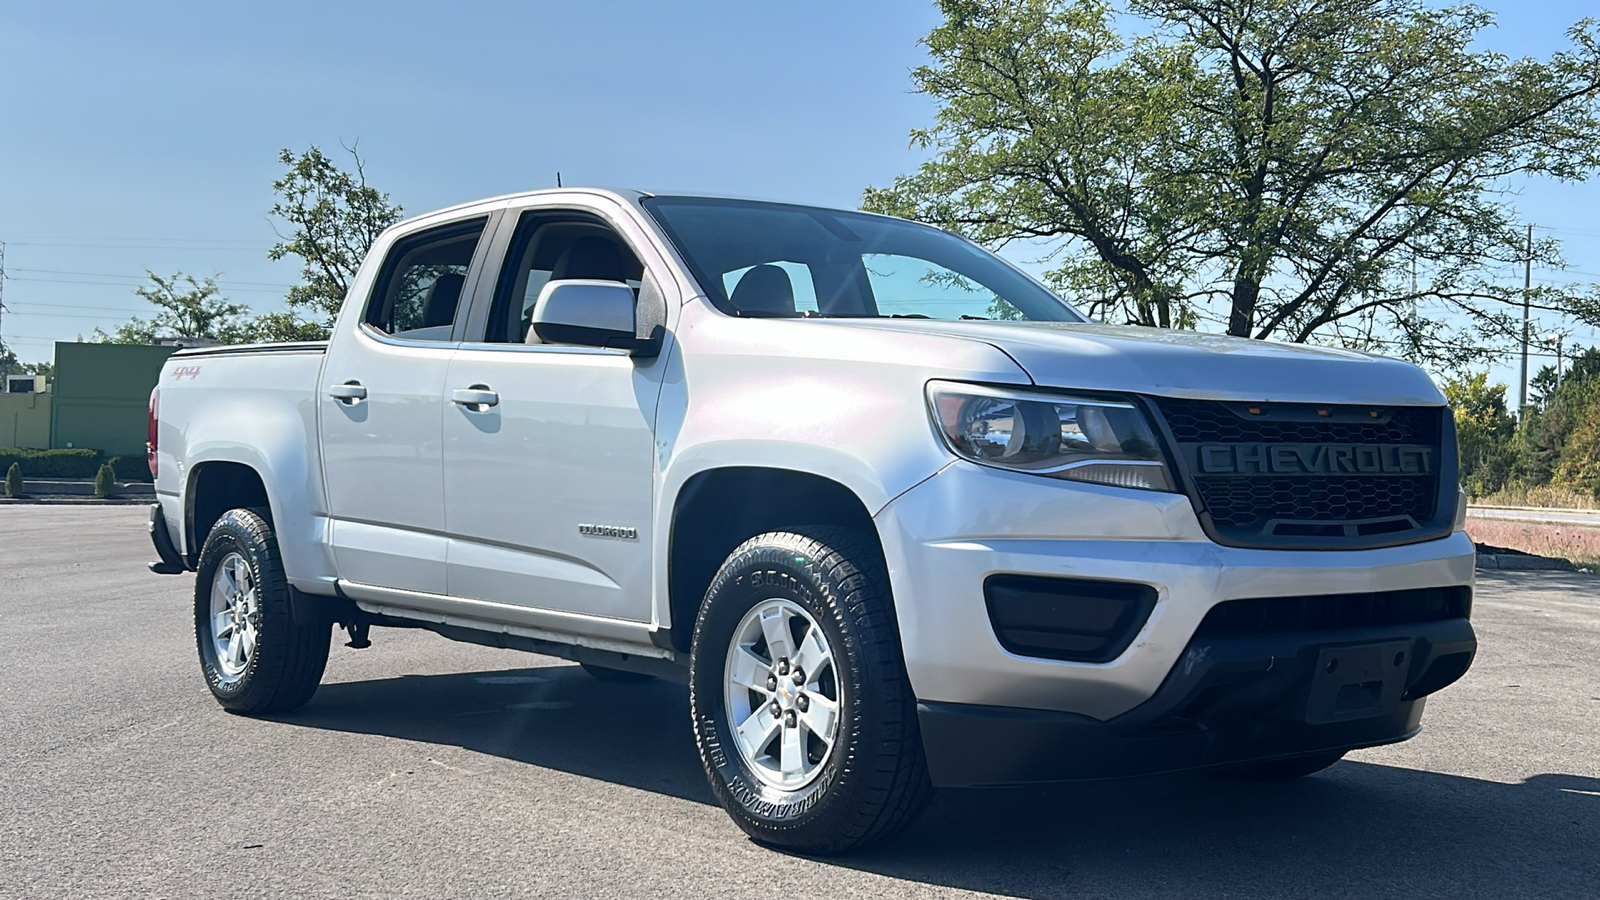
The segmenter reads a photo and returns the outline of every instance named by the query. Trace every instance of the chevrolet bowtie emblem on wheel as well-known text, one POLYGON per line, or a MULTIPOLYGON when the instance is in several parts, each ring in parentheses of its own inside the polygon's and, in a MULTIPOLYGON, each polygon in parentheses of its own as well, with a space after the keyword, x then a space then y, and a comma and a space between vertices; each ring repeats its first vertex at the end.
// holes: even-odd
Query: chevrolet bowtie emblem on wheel
POLYGON ((1219 443, 1198 445, 1193 448, 1195 472, 1207 475, 1246 475, 1269 474, 1296 475, 1382 474, 1417 475, 1430 474, 1433 448, 1422 445, 1385 444, 1314 444, 1219 443))
POLYGON ((638 539, 637 529, 633 527, 587 524, 578 524, 578 533, 588 536, 606 537, 630 540, 638 539))

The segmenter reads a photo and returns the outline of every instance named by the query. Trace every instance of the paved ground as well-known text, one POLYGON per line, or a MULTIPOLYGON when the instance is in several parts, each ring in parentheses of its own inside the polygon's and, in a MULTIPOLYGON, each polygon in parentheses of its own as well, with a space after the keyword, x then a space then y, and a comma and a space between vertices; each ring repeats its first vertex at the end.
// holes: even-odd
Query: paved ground
POLYGON ((1471 517, 1527 522, 1582 525, 1600 527, 1600 510, 1576 510, 1523 507, 1482 507, 1472 506, 1467 513, 1471 517))
POLYGON ((1323 775, 1285 786, 1241 785, 1195 776, 1041 790, 949 793, 904 837, 865 854, 829 862, 786 856, 751 845, 713 804, 693 755, 681 687, 601 685, 574 667, 526 655, 454 644, 425 633, 377 632, 372 650, 335 649, 323 689, 304 710, 272 722, 229 716, 212 703, 197 673, 188 607, 192 578, 148 575, 142 508, 0 508, 0 897, 475 897, 498 896, 825 897, 1065 896, 1200 897, 1595 897, 1600 894, 1600 577, 1562 574, 1483 574, 1475 617, 1484 649, 1468 678, 1432 702, 1424 734, 1405 745, 1360 752, 1323 775))

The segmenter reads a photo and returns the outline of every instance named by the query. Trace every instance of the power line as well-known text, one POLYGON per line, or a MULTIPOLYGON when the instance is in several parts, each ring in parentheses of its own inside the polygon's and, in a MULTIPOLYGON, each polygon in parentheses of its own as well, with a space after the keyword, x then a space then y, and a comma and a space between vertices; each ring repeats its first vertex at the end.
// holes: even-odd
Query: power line
POLYGON ((225 246, 193 244, 139 243, 58 242, 14 241, 10 245, 45 248, 119 249, 160 250, 193 250, 265 253, 268 245, 258 242, 250 246, 225 246))
MULTIPOLYGON (((142 281, 148 280, 148 275, 135 275, 119 273, 108 273, 15 267, 10 271, 50 274, 76 275, 109 278, 132 279, 142 281)), ((217 284, 222 285, 247 285, 265 287, 283 288, 287 289, 295 285, 283 283, 257 282, 226 280, 218 279, 217 284)))
POLYGON ((14 237, 12 242, 99 241, 128 241, 194 243, 260 243, 259 239, 195 237, 106 235, 24 235, 14 237))
MULTIPOLYGON (((19 277, 7 275, 5 280, 12 281, 44 283, 69 284, 124 288, 141 286, 136 282, 129 282, 89 281, 73 279, 19 277)), ((229 286, 228 291, 233 292, 283 294, 288 288, 279 289, 234 287, 229 286)), ((226 286, 219 281, 219 287, 226 286)))
MULTIPOLYGON (((75 309, 96 310, 121 313, 136 314, 146 310, 139 308, 115 307, 87 305, 44 303, 29 301, 24 301, 7 306, 14 311, 19 307, 32 307, 36 306, 48 309, 75 309)), ((35 315, 40 313, 16 312, 18 314, 35 315)))
MULTIPOLYGON (((88 313, 55 313, 23 312, 13 311, 13 315, 21 315, 28 316, 85 319, 103 319, 107 317, 102 314, 88 313)), ((125 314, 131 317, 139 314, 142 310, 126 310, 125 314)))

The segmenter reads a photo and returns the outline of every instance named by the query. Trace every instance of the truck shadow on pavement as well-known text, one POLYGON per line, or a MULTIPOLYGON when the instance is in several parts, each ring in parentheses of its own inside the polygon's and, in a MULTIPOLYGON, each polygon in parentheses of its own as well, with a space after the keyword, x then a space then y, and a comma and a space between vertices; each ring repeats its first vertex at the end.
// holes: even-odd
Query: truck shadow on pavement
MULTIPOLYGON (((824 863, 917 882, 1026 898, 1072 895, 1277 896, 1600 896, 1600 779, 1552 773, 1509 784, 1359 762, 1360 753, 1320 775, 1284 784, 1239 783, 1199 774, 1041 788, 940 792, 925 816, 901 836, 866 851, 824 863)), ((574 665, 325 684, 307 708, 279 719, 287 724, 449 745, 700 803, 714 803, 692 747, 685 687, 671 683, 609 684, 595 681, 574 665)))

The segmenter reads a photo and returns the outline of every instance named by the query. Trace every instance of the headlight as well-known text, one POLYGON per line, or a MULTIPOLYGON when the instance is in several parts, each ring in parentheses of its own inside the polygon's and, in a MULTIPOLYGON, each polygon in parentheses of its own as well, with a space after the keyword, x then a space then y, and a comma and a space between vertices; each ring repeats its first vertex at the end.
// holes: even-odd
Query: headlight
POLYGON ((938 381, 928 384, 929 407, 935 426, 952 451, 961 457, 985 465, 1053 477, 1131 488, 1170 491, 1175 489, 1159 445, 1141 409, 1131 401, 1083 398, 938 381))

